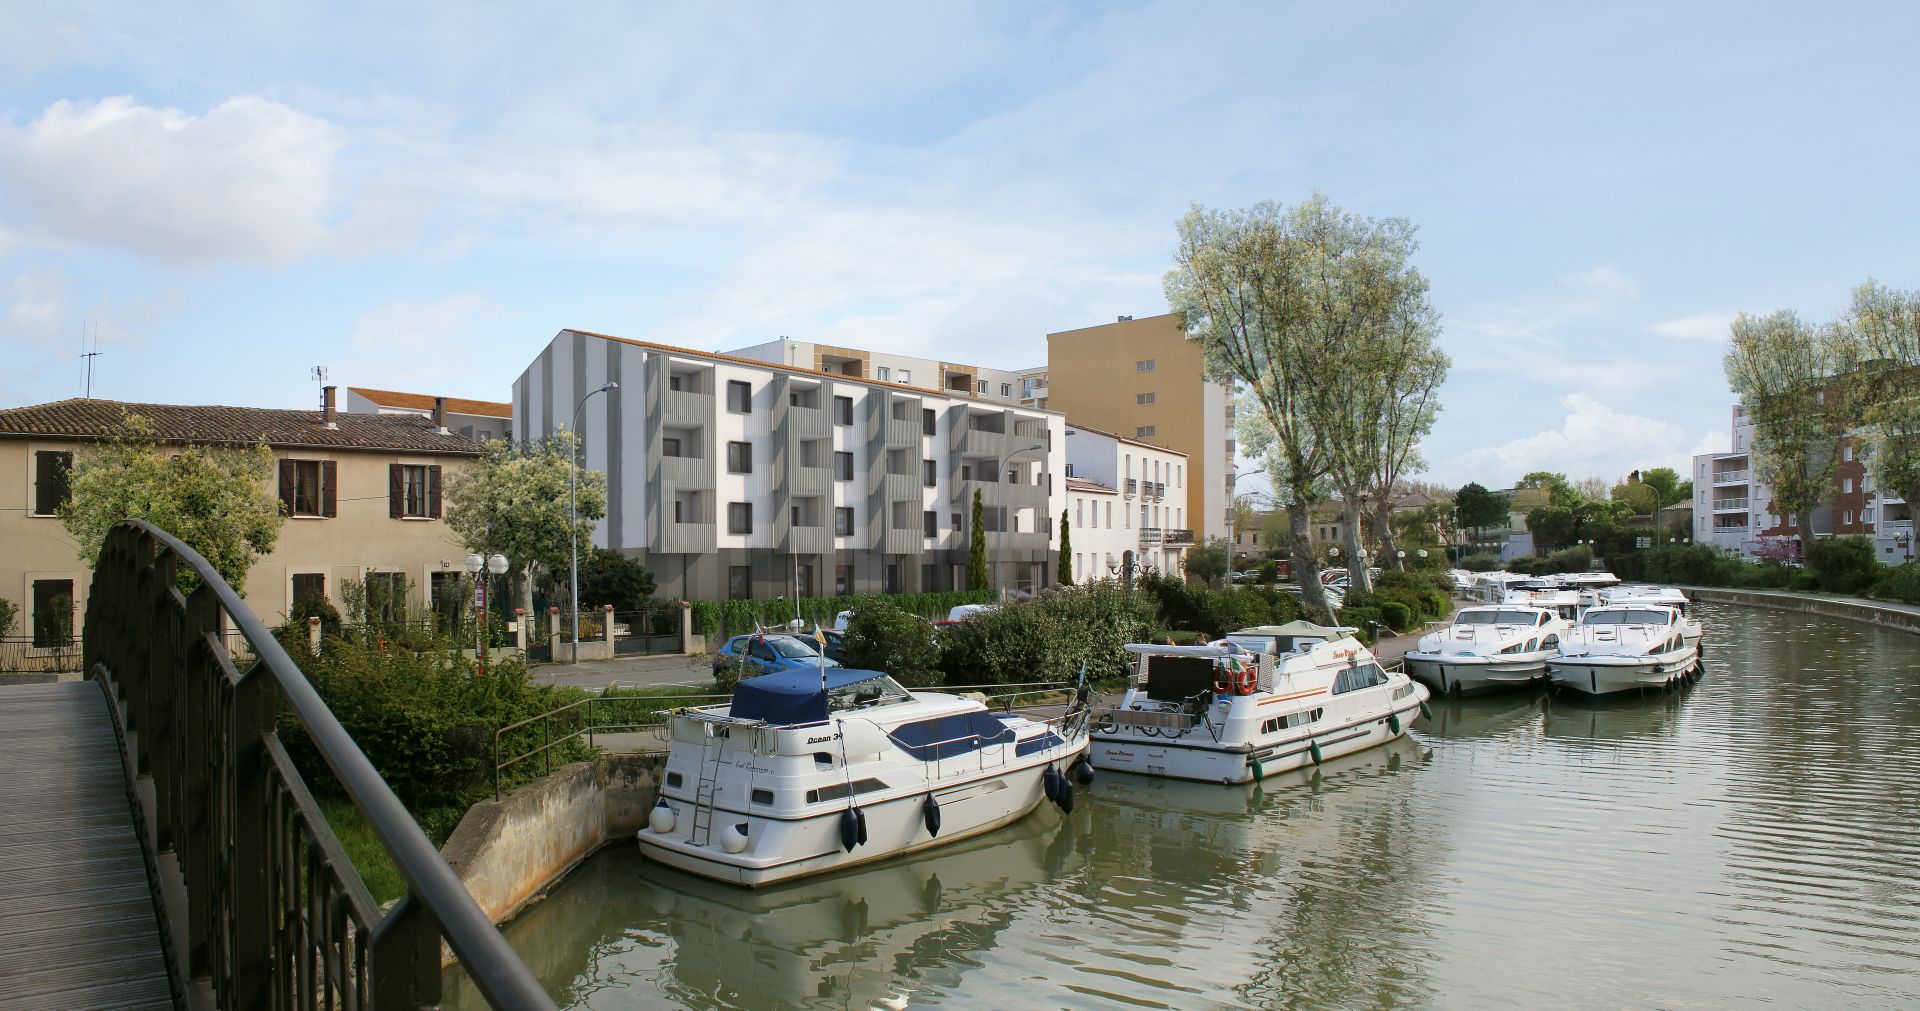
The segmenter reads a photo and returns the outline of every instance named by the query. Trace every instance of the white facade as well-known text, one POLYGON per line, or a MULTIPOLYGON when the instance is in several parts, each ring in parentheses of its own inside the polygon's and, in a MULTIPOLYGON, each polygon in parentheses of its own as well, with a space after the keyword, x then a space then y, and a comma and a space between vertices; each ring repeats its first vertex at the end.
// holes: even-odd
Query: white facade
POLYGON ((1172 576, 1184 573, 1184 555, 1195 539, 1186 514, 1186 454, 1069 423, 1066 427, 1066 460, 1070 479, 1068 520, 1072 527, 1072 561, 1076 580, 1106 578, 1117 575, 1129 550, 1138 566, 1172 576))
MULTIPOLYGON (((811 369, 904 386, 911 386, 952 396, 981 399, 1010 404, 1023 404, 1022 392, 1025 373, 881 352, 853 349, 783 338, 727 352, 732 356, 811 369)), ((1044 407, 1044 403, 1024 405, 1044 407)))
POLYGON ((1761 531, 1778 523, 1767 523, 1766 509, 1772 492, 1759 482, 1753 469, 1751 454, 1755 428, 1739 404, 1731 408, 1731 452, 1696 455, 1693 459, 1694 517, 1693 541, 1750 555, 1759 542, 1761 531))
POLYGON ((561 331, 514 383, 517 426, 532 439, 568 426, 581 397, 612 379, 619 391, 592 397, 579 412, 585 465, 608 477, 608 513, 595 530, 594 543, 644 559, 664 593, 704 599, 964 589, 972 494, 982 493, 990 559, 999 541, 1001 586, 1037 588, 1052 583, 1053 524, 1067 502, 1064 482, 1065 422, 1058 414, 743 358, 576 331, 561 331))

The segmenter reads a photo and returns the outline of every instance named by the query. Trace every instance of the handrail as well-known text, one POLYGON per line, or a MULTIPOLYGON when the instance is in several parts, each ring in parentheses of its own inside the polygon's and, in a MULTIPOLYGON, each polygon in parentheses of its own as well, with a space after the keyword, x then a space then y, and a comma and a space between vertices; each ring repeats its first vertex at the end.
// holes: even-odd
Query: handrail
POLYGON ((157 853, 175 852, 185 892, 184 910, 163 903, 162 915, 187 937, 181 975, 205 982, 219 1008, 276 1006, 417 1007, 437 1005, 441 992, 440 943, 443 938, 481 995, 495 1008, 552 1009, 549 997, 277 640, 210 563, 174 536, 144 521, 126 520, 110 529, 95 570, 84 635, 87 677, 104 682, 127 734, 131 775, 152 778, 152 806, 139 821, 143 842, 157 853), (276 702, 282 700, 379 840, 407 885, 407 895, 383 915, 375 908, 278 739, 276 702), (253 660, 239 671, 219 629, 223 621, 235 625, 252 647, 253 660), (176 575, 182 562, 200 585, 187 597, 177 588, 176 575))
MULTIPOLYGON (((578 700, 521 721, 501 727, 493 733, 490 747, 496 801, 502 796, 502 773, 520 763, 542 755, 549 756, 545 772, 551 774, 551 753, 571 740, 587 737, 590 747, 594 734, 653 729, 666 725, 663 720, 601 724, 594 721, 592 711, 595 705, 614 705, 651 706, 663 701, 670 702, 689 700, 710 702, 727 698, 723 695, 689 695, 651 696, 600 695, 578 700), (542 724, 542 742, 538 747, 502 760, 500 750, 503 739, 512 732, 525 729, 536 724, 542 724), (584 710, 583 722, 556 740, 548 728, 557 717, 576 710, 584 710)), ((658 716, 657 712, 647 709, 648 716, 658 716)))

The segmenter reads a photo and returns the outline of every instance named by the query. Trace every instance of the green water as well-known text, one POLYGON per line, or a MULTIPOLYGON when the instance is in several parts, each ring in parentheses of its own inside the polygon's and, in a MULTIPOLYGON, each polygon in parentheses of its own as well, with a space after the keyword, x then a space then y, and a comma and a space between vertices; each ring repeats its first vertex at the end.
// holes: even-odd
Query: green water
MULTIPOLYGON (((730 889, 653 867, 627 846, 604 850, 506 933, 563 1007, 584 1008, 1023 1008, 1920 1006, 1920 686, 1920 637, 1851 624, 1746 609, 1706 607, 1709 677, 1683 693, 1597 704, 1523 693, 1438 705, 1409 740, 1256 789, 1168 783, 1104 773, 1066 819, 1050 808, 1006 831, 875 869, 759 892, 730 889)), ((480 1006, 456 979, 454 1007, 480 1006)))

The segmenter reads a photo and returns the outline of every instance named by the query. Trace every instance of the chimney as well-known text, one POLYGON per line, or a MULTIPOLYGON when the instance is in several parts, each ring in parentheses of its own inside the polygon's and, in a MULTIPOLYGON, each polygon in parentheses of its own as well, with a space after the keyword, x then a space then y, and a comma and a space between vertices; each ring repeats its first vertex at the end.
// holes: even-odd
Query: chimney
POLYGON ((1134 317, 1130 315, 1118 315, 1116 321, 1117 322, 1125 322, 1132 321, 1134 317))
POLYGON ((434 399, 434 405, 432 417, 437 434, 446 435, 450 433, 446 423, 446 397, 437 395, 434 399))
POLYGON ((332 429, 337 429, 335 399, 337 386, 328 385, 322 387, 322 421, 325 428, 332 429))

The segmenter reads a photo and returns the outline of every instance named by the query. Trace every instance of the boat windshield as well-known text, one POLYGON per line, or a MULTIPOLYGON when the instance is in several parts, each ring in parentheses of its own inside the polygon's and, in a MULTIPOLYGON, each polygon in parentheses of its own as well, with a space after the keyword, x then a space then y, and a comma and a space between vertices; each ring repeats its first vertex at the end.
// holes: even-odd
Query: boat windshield
POLYGON ((830 690, 828 702, 829 712, 836 713, 877 707, 911 701, 911 695, 890 676, 881 675, 835 687, 830 690))
POLYGON ((1470 610, 1459 613, 1454 620, 1456 624, 1473 625, 1492 625, 1501 624, 1534 625, 1536 617, 1533 612, 1517 610, 1495 610, 1477 611, 1470 610))
POLYGON ((1596 625, 1627 625, 1638 624, 1661 625, 1669 623, 1670 613, 1662 610, 1631 608, 1620 608, 1616 609, 1599 609, 1591 611, 1583 618, 1582 624, 1591 626, 1596 625))

